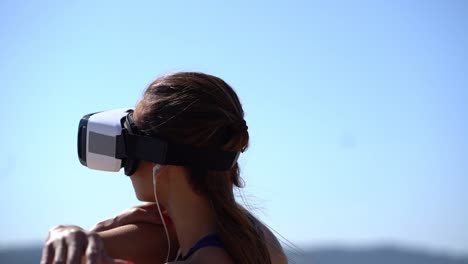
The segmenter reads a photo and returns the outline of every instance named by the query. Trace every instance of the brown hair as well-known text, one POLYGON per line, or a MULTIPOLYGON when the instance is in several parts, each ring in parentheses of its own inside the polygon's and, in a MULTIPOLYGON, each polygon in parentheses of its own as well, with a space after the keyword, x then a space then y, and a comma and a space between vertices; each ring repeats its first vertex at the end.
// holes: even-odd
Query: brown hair
MULTIPOLYGON (((157 134, 178 143, 190 144, 196 146, 222 149, 228 151, 245 151, 249 141, 249 135, 244 119, 244 114, 240 101, 233 89, 220 78, 207 74, 192 72, 181 72, 163 76, 152 82, 146 90, 142 99, 139 104, 139 113, 137 125, 142 132, 150 136, 157 134)), ((256 264, 261 263, 271 263, 270 257, 264 237, 247 210, 236 202, 233 190, 234 185, 241 188, 243 184, 237 162, 231 170, 223 171, 215 171, 197 168, 191 168, 190 182, 194 189, 210 201, 216 217, 217 233, 222 241, 226 250, 236 263, 256 264)))

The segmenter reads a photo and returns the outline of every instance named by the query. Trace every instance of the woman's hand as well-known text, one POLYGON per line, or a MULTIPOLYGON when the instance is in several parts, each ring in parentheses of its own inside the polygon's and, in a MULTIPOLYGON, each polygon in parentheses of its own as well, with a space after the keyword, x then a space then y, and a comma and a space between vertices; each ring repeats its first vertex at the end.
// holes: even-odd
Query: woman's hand
MULTIPOLYGON (((149 262, 154 263, 154 260, 165 259, 167 247, 165 235, 164 231, 157 207, 156 203, 148 203, 143 205, 133 207, 126 210, 114 217, 97 223, 91 231, 87 231, 77 226, 58 226, 51 229, 43 250, 41 264, 54 264, 61 263, 65 264, 92 263, 108 264, 113 263, 132 263, 110 258, 109 256, 121 259, 131 259, 139 263, 145 263, 149 262)), ((177 249, 177 243, 175 232, 168 226, 171 237, 171 244, 177 249)), ((177 254, 174 249, 173 255, 177 254)))
POLYGON ((130 262, 122 260, 113 259, 105 255, 102 239, 96 232, 89 232, 77 226, 67 225, 60 225, 49 230, 49 234, 42 252, 41 264, 78 264, 82 263, 91 264, 132 263, 130 262))

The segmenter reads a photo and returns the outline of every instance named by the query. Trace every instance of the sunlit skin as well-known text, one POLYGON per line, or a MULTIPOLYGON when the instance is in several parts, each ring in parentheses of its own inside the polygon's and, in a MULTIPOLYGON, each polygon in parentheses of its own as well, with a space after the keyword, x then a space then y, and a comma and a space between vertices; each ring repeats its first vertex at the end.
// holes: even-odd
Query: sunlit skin
MULTIPOLYGON (((155 202, 154 191, 152 181, 152 169, 154 164, 150 162, 144 161, 140 161, 137 169, 134 174, 130 177, 137 199, 141 201, 151 202, 155 202)), ((160 195, 160 192, 167 190, 167 186, 161 186, 168 183, 164 180, 158 182, 158 185, 162 187, 158 189, 158 198, 160 199, 160 203, 168 194, 160 195)), ((161 170, 159 174, 163 173, 161 170)))
MULTIPOLYGON (((184 167, 167 165, 161 167, 156 176, 157 183, 156 190, 158 202, 166 208, 174 225, 182 255, 187 254, 190 248, 199 240, 205 236, 216 232, 216 226, 213 213, 210 204, 206 199, 195 192, 189 182, 190 172, 184 167)), ((151 202, 155 202, 152 174, 153 163, 142 161, 135 173, 131 178, 137 198, 141 200, 151 202)), ((199 250, 190 258, 190 262, 197 263, 200 259, 204 259, 203 263, 211 263, 209 261, 213 261, 213 263, 233 263, 229 256, 225 250, 217 247, 207 247, 199 250)))

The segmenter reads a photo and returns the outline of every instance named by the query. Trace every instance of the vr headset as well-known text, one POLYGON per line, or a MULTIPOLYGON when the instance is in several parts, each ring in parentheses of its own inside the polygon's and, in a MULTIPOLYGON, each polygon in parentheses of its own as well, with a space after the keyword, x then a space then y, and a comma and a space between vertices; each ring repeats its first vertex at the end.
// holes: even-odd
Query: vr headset
POLYGON ((124 108, 85 115, 79 122, 78 135, 78 154, 81 164, 95 170, 110 171, 117 172, 123 167, 127 176, 131 176, 136 170, 140 160, 148 161, 163 165, 176 165, 207 169, 210 170, 228 170, 234 166, 240 153, 238 152, 227 152, 216 149, 200 148, 168 141, 160 137, 150 137, 142 134, 135 125, 133 121, 133 108, 124 108))

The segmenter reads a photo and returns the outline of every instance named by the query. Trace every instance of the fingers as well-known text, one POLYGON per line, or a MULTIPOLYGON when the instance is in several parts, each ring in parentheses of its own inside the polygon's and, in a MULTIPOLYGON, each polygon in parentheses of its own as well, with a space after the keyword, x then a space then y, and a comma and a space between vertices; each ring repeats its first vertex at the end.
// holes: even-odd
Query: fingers
POLYGON ((86 249, 86 256, 87 264, 99 264, 99 261, 103 254, 103 244, 101 238, 96 234, 90 234, 88 237, 88 245, 86 249))
POLYGON ((67 263, 68 264, 80 264, 81 262, 81 258, 82 254, 81 250, 80 252, 76 250, 70 250, 70 248, 68 248, 67 263))
POLYGON ((79 264, 83 263, 90 264, 133 264, 132 262, 118 259, 113 259, 107 256, 104 251, 104 246, 102 238, 96 233, 92 232, 88 232, 77 226, 58 226, 51 229, 50 230, 42 252, 41 260, 40 264, 79 264))
POLYGON ((149 202, 151 203, 148 203, 141 205, 135 207, 141 208, 147 210, 153 210, 157 211, 157 204, 153 202, 154 203, 149 202))
POLYGON ((66 239, 68 247, 67 250, 67 264, 80 264, 81 262, 81 257, 82 257, 84 253, 88 243, 87 239, 87 235, 83 232, 72 232, 66 239))
POLYGON ((88 243, 88 233, 79 227, 75 226, 57 226, 50 229, 45 245, 42 252, 41 264, 81 264, 81 257, 84 256, 88 243))
POLYGON ((133 223, 142 222, 147 222, 151 223, 154 217, 155 218, 153 214, 146 209, 141 208, 137 207, 133 207, 133 208, 128 209, 126 213, 123 214, 118 217, 119 226, 133 223))
POLYGON ((40 264, 48 264, 52 263, 53 253, 54 255, 53 247, 52 243, 46 243, 43 249, 41 259, 40 264))
POLYGON ((96 224, 90 231, 97 232, 101 232, 125 225, 140 222, 154 224, 161 224, 161 220, 158 216, 157 205, 154 203, 150 203, 140 206, 133 207, 128 209, 119 215, 113 218, 102 221, 96 224))
POLYGON ((66 262, 67 249, 65 239, 61 239, 54 241, 54 257, 53 264, 65 264, 66 262))
POLYGON ((91 231, 96 232, 100 232, 115 228, 116 227, 118 226, 117 219, 117 215, 116 217, 102 221, 96 224, 91 230, 91 231))

